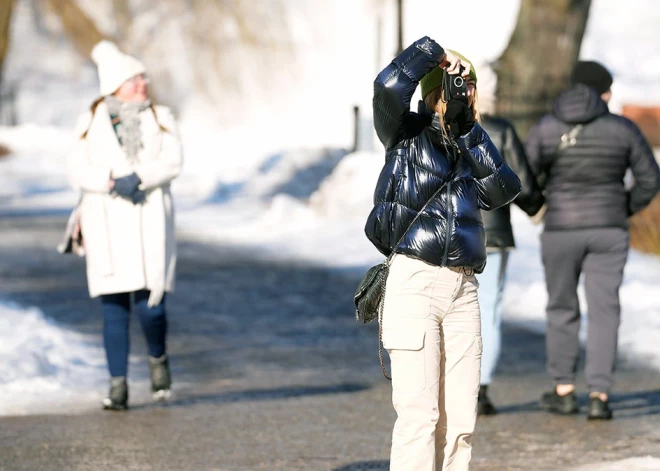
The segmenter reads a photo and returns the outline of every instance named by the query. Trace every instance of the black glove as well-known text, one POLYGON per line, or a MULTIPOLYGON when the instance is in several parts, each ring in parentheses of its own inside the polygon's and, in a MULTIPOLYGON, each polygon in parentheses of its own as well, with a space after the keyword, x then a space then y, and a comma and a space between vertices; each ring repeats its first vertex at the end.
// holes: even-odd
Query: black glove
POLYGON ((141 204, 145 202, 146 200, 146 192, 142 190, 136 190, 138 191, 134 192, 131 199, 132 199, 133 204, 141 204))
POLYGON ((447 104, 446 111, 444 116, 445 122, 449 127, 451 134, 456 138, 457 138, 469 132, 472 128, 475 122, 473 113, 466 100, 462 99, 450 99, 447 104))
POLYGON ((131 199, 134 193, 138 190, 138 186, 140 185, 141 181, 137 175, 134 173, 127 176, 118 178, 114 180, 114 186, 112 192, 124 198, 131 199))

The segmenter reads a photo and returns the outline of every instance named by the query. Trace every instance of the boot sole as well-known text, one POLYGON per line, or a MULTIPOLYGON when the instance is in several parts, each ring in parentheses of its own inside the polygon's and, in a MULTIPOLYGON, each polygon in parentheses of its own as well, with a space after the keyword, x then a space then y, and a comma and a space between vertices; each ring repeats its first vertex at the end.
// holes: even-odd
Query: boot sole
POLYGON ((118 404, 107 402, 104 400, 102 403, 103 410, 116 411, 126 411, 129 407, 125 404, 118 404))
POLYGON ((608 421, 613 419, 613 415, 605 416, 596 416, 588 415, 587 418, 587 420, 592 421, 608 421))
POLYGON ((172 394, 170 389, 163 389, 165 390, 160 390, 152 393, 152 397, 155 402, 165 402, 169 401, 172 397, 172 394))

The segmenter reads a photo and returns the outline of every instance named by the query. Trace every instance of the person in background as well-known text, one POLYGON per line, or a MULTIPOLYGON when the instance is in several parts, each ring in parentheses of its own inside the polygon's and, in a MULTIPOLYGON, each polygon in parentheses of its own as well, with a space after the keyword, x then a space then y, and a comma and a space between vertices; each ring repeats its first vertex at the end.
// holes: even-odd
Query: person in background
POLYGON ((179 175, 182 163, 181 146, 172 112, 166 107, 153 105, 148 98, 145 68, 140 61, 119 51, 114 44, 103 40, 93 48, 92 57, 98 68, 101 97, 92 105, 92 109, 79 118, 76 128, 77 143, 70 156, 68 165, 71 182, 82 192, 79 207, 79 225, 85 250, 89 293, 91 297, 100 297, 103 314, 103 335, 110 376, 110 390, 103 402, 104 409, 124 410, 128 404, 127 370, 129 349, 129 318, 132 304, 139 317, 146 340, 154 400, 166 399, 170 396, 171 379, 166 347, 167 323, 165 305, 166 293, 173 291, 176 260, 173 207, 170 186, 171 181, 179 175))
MULTIPOLYGON (((493 415, 497 412, 488 395, 488 388, 492 381, 499 360, 501 344, 502 301, 505 285, 507 264, 510 252, 515 246, 510 213, 510 204, 491 211, 482 211, 483 222, 486 233, 487 261, 485 269, 478 277, 480 287, 478 295, 481 311, 483 350, 481 372, 481 382, 478 401, 478 415, 493 415)), ((505 161, 521 180, 522 191, 513 202, 530 216, 536 215, 544 204, 544 196, 529 165, 524 147, 511 123, 505 119, 487 114, 482 114, 482 126, 500 152, 505 161)))
POLYGON ((485 238, 479 209, 494 209, 512 201, 520 191, 520 181, 504 161, 479 123, 476 76, 466 61, 452 51, 447 51, 430 38, 424 37, 407 48, 378 75, 374 83, 373 109, 375 129, 386 150, 385 162, 376 186, 373 208, 366 223, 365 232, 370 241, 385 255, 396 254, 391 261, 381 322, 383 345, 389 353, 392 367, 392 401, 398 417, 393 430, 390 466, 391 471, 468 471, 471 458, 471 443, 476 420, 481 358, 481 325, 475 273, 481 272, 486 262, 485 238), (446 74, 462 74, 467 84, 467 95, 448 98, 443 83, 446 74), (424 101, 416 114, 410 111, 410 101, 419 84, 424 101))
POLYGON ((613 385, 620 311, 619 291, 629 248, 628 218, 645 207, 660 189, 660 171, 649 145, 636 125, 624 117, 611 113, 608 108, 613 78, 604 66, 596 62, 578 62, 571 75, 572 86, 563 92, 554 104, 552 113, 545 116, 531 130, 526 143, 526 149, 533 172, 546 192, 547 209, 541 243, 548 297, 546 342, 548 371, 556 386, 541 397, 541 406, 551 413, 578 414, 579 406, 575 391, 575 379, 579 354, 580 313, 577 288, 581 273, 584 277, 589 320, 586 353, 586 375, 589 392, 588 419, 612 419, 612 412, 609 406, 609 395, 613 385), (636 182, 629 192, 624 188, 624 176, 629 168, 636 182))

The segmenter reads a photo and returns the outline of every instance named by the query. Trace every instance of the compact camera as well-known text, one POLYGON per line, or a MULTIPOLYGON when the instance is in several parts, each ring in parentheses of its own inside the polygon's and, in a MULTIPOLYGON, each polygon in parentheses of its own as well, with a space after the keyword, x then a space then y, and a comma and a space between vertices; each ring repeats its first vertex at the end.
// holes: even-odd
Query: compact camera
POLYGON ((445 101, 449 101, 451 99, 462 99, 467 101, 467 83, 462 74, 464 70, 462 66, 457 74, 452 74, 444 73, 444 81, 445 101))

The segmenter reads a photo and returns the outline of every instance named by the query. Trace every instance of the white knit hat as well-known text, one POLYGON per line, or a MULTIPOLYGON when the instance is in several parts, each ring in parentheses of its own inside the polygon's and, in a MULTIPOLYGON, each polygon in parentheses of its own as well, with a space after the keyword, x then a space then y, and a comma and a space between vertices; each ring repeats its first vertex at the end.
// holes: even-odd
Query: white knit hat
POLYGON ((91 52, 92 59, 97 64, 100 84, 100 92, 101 96, 111 95, 126 81, 137 75, 145 73, 146 70, 144 64, 135 58, 121 52, 114 43, 106 40, 102 40, 94 46, 91 52))

